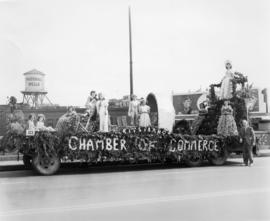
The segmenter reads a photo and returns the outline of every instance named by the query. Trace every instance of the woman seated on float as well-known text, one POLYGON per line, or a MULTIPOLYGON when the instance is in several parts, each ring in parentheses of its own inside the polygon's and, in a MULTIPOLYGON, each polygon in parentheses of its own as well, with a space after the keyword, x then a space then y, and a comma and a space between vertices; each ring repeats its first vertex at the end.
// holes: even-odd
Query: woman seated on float
POLYGON ((27 125, 26 129, 28 130, 35 131, 36 129, 35 122, 34 124, 35 118, 35 114, 30 114, 28 118, 27 125))
POLYGON ((36 126, 37 131, 48 131, 52 132, 56 130, 55 129, 51 127, 46 127, 44 123, 45 119, 45 116, 43 114, 39 114, 37 119, 37 123, 36 126))

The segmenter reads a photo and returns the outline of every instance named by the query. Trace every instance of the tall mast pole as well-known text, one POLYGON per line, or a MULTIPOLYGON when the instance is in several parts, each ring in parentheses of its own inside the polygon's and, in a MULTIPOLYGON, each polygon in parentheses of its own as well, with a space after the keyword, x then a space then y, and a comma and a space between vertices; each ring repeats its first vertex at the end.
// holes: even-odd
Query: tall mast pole
POLYGON ((130 96, 133 95, 133 68, 132 53, 132 40, 131 25, 131 17, 130 6, 129 9, 129 48, 130 64, 130 96))

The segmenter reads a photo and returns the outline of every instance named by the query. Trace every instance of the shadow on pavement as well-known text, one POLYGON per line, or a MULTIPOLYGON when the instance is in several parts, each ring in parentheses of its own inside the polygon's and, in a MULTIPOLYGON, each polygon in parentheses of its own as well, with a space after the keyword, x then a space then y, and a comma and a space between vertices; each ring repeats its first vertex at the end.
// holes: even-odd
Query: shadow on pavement
MULTIPOLYGON (((135 164, 105 163, 97 165, 90 165, 87 163, 69 162, 65 162, 67 163, 62 163, 60 169, 56 175, 56 176, 63 175, 68 175, 85 174, 89 173, 90 174, 106 173, 123 172, 142 171, 149 170, 153 170, 176 169, 188 169, 186 168, 193 169, 187 166, 182 163, 178 164, 174 163, 166 164, 154 163, 150 164, 144 163, 139 164, 135 164)), ((39 176, 43 176, 38 174, 33 170, 26 170, 22 164, 16 171, 12 170, 6 171, 2 170, 0 173, 0 177, 14 177, 39 176)), ((196 168, 205 168, 209 167, 209 168, 242 166, 242 161, 240 158, 239 161, 228 160, 224 165, 220 166, 214 166, 210 165, 207 161, 203 163, 200 167, 193 167, 196 168)))

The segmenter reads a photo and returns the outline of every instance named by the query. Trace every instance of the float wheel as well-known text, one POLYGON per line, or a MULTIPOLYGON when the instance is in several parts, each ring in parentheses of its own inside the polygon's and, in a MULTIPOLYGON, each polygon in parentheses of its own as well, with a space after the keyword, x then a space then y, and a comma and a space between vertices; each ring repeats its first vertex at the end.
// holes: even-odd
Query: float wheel
POLYGON ((222 148, 220 151, 211 153, 208 158, 209 162, 213 165, 219 166, 223 165, 226 161, 228 157, 228 152, 226 148, 222 148))
POLYGON ((203 161, 202 155, 198 152, 191 152, 193 153, 189 153, 185 156, 185 160, 184 160, 186 165, 192 167, 197 167, 201 165, 203 161))
POLYGON ((32 167, 32 157, 28 155, 23 155, 23 162, 26 169, 31 169, 32 167))
POLYGON ((42 151, 41 153, 38 153, 33 157, 32 164, 34 168, 39 174, 46 175, 50 175, 54 174, 59 170, 60 166, 60 160, 56 153, 46 153, 42 151))

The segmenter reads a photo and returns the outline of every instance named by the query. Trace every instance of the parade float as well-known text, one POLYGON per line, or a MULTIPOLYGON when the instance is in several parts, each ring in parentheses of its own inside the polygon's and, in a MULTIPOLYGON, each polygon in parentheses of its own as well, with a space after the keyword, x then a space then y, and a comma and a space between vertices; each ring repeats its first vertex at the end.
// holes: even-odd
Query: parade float
MULTIPOLYGON (((119 163, 152 163, 156 162, 161 164, 176 163, 180 165, 184 163, 190 166, 199 166, 206 160, 215 165, 224 165, 230 152, 242 152, 238 136, 231 136, 217 135, 218 123, 224 101, 217 94, 222 84, 212 84, 206 94, 194 93, 196 104, 193 108, 191 95, 178 96, 170 94, 165 97, 153 92, 146 95, 145 99, 150 108, 151 127, 138 127, 131 124, 128 114, 129 95, 120 100, 114 99, 109 102, 108 113, 110 117, 110 132, 97 132, 98 120, 92 120, 84 114, 85 108, 77 108, 73 111, 66 112, 67 108, 54 106, 46 107, 42 106, 43 100, 47 98, 47 93, 44 88, 44 74, 36 70, 25 73, 26 88, 23 92, 25 104, 17 105, 15 99, 10 99, 9 104, 0 106, 0 135, 2 135, 0 150, 4 153, 12 152, 23 155, 23 161, 26 167, 35 169, 39 174, 50 175, 57 172, 62 162, 71 161, 86 162, 90 164, 119 163), (46 126, 55 127, 56 131, 33 131, 25 128, 25 120, 30 113, 43 114, 47 117, 46 126), (180 105, 184 109, 179 111, 180 105)), ((232 81, 232 96, 229 101, 233 111, 235 122, 238 128, 242 119, 250 119, 248 105, 253 99, 250 88, 247 83, 247 78, 239 73, 235 73, 232 81)), ((266 129, 261 134, 258 142, 270 147, 270 119, 260 120, 256 119, 260 127, 266 129)), ((133 90, 133 81, 131 37, 131 24, 129 20, 130 74, 130 95, 134 95, 133 90)))
MULTIPOLYGON (((23 160, 26 167, 33 168, 39 173, 45 175, 50 175, 56 173, 60 166, 61 162, 72 161, 86 162, 90 164, 104 164, 105 162, 124 163, 160 163, 164 164, 169 163, 184 163, 189 166, 199 166, 206 160, 215 165, 223 165, 231 152, 241 152, 241 147, 238 136, 227 136, 217 135, 217 124, 221 108, 223 101, 219 99, 216 94, 216 90, 220 85, 211 85, 208 94, 202 102, 208 101, 208 110, 198 114, 191 112, 183 115, 181 120, 177 120, 176 103, 178 102, 169 95, 164 97, 154 93, 150 93, 146 96, 146 100, 150 108, 151 127, 144 127, 130 126, 127 114, 127 105, 121 105, 111 104, 109 111, 112 123, 110 132, 99 132, 92 128, 88 128, 87 124, 88 120, 87 116, 71 111, 59 118, 56 127, 56 131, 37 131, 25 130, 23 126, 23 116, 20 110, 15 110, 9 115, 10 127, 4 136, 1 142, 2 150, 6 152, 16 152, 23 155, 23 160), (195 116, 193 120, 189 120, 191 116, 195 116)), ((244 92, 247 86, 247 78, 239 74, 233 79, 233 95, 230 101, 235 114, 235 121, 239 128, 241 119, 248 118, 247 103, 246 101, 248 97, 244 92)))

